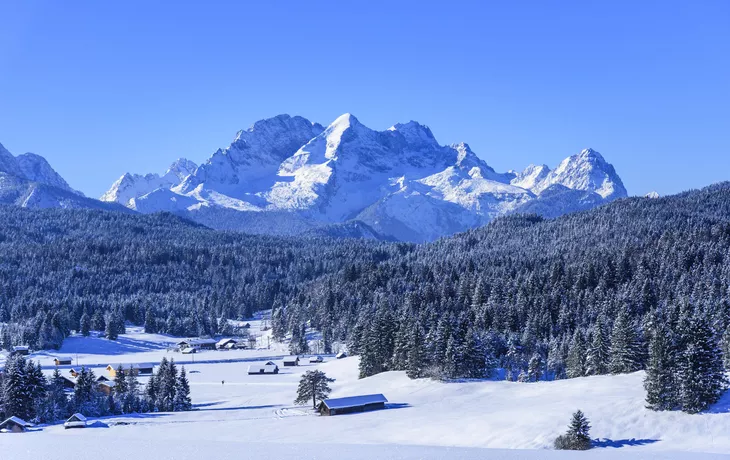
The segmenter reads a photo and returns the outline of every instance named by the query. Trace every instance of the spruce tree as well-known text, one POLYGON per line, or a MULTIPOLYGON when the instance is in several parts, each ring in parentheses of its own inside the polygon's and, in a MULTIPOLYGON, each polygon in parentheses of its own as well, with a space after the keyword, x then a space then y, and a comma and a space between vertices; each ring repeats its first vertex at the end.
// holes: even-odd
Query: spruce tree
POLYGON ((2 392, 2 405, 6 417, 15 416, 19 417, 25 420, 30 420, 34 412, 33 404, 34 402, 30 389, 28 388, 26 372, 27 368, 27 361, 21 356, 13 356, 8 359, 6 363, 3 381, 2 392))
POLYGON ((542 376, 543 363, 542 356, 538 353, 534 353, 529 362, 527 375, 530 382, 535 382, 540 380, 542 376))
POLYGON ((186 374, 185 367, 182 366, 176 382, 175 395, 173 403, 173 411, 187 411, 192 410, 192 402, 190 396, 190 386, 186 374))
POLYGON ((409 378, 414 379, 423 377, 425 365, 425 353, 423 341, 423 334, 419 325, 414 325, 411 329, 408 339, 406 374, 409 378))
POLYGON ((677 405, 677 391, 673 366, 672 351, 671 343, 666 330, 663 326, 657 324, 652 332, 652 336, 649 345, 649 356, 644 383, 644 387, 647 394, 646 398, 647 408, 654 410, 673 410, 677 405))
POLYGON ((66 418, 69 414, 69 406, 68 399, 64 390, 64 380, 58 368, 55 368, 50 380, 43 407, 43 417, 41 421, 45 423, 58 421, 66 418))
POLYGON ((317 370, 312 371, 307 371, 301 378, 298 389, 295 404, 307 404, 310 400, 313 405, 313 409, 316 409, 318 400, 321 401, 327 398, 331 390, 328 385, 336 380, 328 378, 324 372, 317 370))
POLYGON ((141 407, 139 393, 139 383, 136 374, 131 371, 125 374, 125 384, 126 390, 122 397, 121 405, 123 413, 134 413, 140 411, 141 407))
POLYGON ((568 354, 566 361, 566 373, 568 378, 572 378, 584 376, 586 373, 585 344, 582 333, 577 328, 570 343, 568 354))
POLYGON ((80 319, 79 328, 79 332, 84 336, 89 336, 91 328, 91 318, 85 310, 80 319))
POLYGON ((631 321, 626 309, 621 309, 614 323, 612 330, 609 371, 614 374, 635 372, 640 369, 642 360, 640 346, 634 326, 631 321))
POLYGON ((610 347, 608 341, 607 335, 605 331, 604 321, 600 315, 594 326, 592 333, 592 339, 586 355, 586 375, 601 375, 607 373, 609 360, 610 358, 609 353, 610 347))

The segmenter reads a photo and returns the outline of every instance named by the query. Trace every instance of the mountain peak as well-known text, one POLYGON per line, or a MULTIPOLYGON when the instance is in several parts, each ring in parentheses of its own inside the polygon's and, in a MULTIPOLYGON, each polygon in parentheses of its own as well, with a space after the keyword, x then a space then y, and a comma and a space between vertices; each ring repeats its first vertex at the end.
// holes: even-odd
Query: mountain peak
POLYGON ((31 153, 26 153, 16 157, 16 161, 20 169, 25 177, 33 182, 37 182, 52 186, 69 191, 75 192, 68 184, 50 165, 44 157, 31 153))

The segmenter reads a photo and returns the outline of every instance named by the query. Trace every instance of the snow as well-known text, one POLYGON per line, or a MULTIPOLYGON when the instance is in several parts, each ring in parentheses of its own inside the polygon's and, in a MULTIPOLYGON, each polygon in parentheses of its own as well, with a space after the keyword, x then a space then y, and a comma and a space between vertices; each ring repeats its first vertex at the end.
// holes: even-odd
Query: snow
MULTIPOLYGON (((195 412, 124 415, 93 421, 87 430, 64 430, 62 424, 37 428, 33 432, 2 437, 3 457, 21 460, 58 458, 59 446, 81 460, 103 457, 109 460, 127 458, 130 444, 148 457, 161 459, 240 458, 242 454, 259 459, 330 458, 355 459, 375 458, 394 459, 510 459, 593 458, 720 459, 730 452, 730 394, 706 413, 693 415, 674 412, 653 412, 644 408, 643 372, 616 376, 599 376, 551 382, 519 383, 500 381, 439 382, 426 379, 411 380, 402 372, 390 372, 358 380, 358 357, 325 357, 325 363, 311 364, 303 360, 299 367, 282 367, 277 375, 248 376, 248 365, 261 365, 270 360, 279 365, 286 355, 286 344, 271 342, 271 349, 264 348, 271 336, 260 321, 250 321, 262 350, 203 351, 198 356, 185 356, 169 348, 181 338, 145 333, 133 327, 117 343, 94 337, 71 337, 61 350, 98 371, 111 362, 158 362, 164 355, 187 368, 195 412), (331 398, 381 394, 389 400, 385 410, 328 417, 317 417, 309 406, 293 405, 301 373, 318 368, 334 379, 331 398), (591 436, 599 438, 598 447, 585 454, 549 451, 554 437, 564 432, 574 410, 583 409, 592 424, 591 436)), ((52 372, 51 353, 38 353, 46 373, 52 372)))

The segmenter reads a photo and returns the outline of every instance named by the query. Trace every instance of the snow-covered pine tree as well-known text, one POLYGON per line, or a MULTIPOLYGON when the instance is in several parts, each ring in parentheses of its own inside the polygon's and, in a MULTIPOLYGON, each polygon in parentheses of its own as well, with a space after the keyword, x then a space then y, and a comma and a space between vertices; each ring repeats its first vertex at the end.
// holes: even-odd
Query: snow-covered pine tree
POLYGON ((647 408, 654 410, 673 410, 677 405, 677 389, 675 384, 674 365, 671 340, 665 327, 661 324, 655 322, 649 345, 649 356, 644 383, 644 387, 647 394, 646 398, 647 408))
POLYGON ((192 410, 192 402, 190 396, 190 386, 186 374, 185 367, 182 366, 176 382, 175 395, 173 403, 173 411, 187 411, 192 410))
POLYGON ((64 390, 63 378, 59 369, 55 368, 49 382, 48 388, 44 400, 42 414, 39 414, 40 422, 45 423, 55 422, 66 418, 69 414, 69 402, 64 390))
POLYGON ((571 340, 566 361, 566 373, 569 379, 586 375, 586 349, 583 335, 579 329, 576 329, 571 340))
POLYGON ((21 356, 11 356, 6 362, 1 396, 3 409, 5 417, 16 416, 29 421, 34 412, 32 395, 26 383, 27 361, 21 356))
POLYGON ((705 410, 718 401, 723 392, 727 389, 727 380, 722 361, 722 356, 706 315, 695 315, 691 322, 688 335, 684 340, 686 346, 678 358, 678 367, 679 399, 683 411, 690 413, 695 413, 705 410))
POLYGON ((328 385, 336 380, 328 378, 324 372, 317 370, 312 371, 307 371, 301 378, 297 392, 295 404, 307 404, 311 401, 313 405, 313 409, 316 409, 317 400, 321 401, 327 398, 331 390, 328 385))
POLYGON ((80 320, 79 325, 79 332, 84 336, 89 336, 91 328, 91 318, 87 312, 85 308, 80 320))
POLYGON ((605 320, 603 316, 599 316, 594 325, 591 336, 591 342, 588 348, 586 356, 586 366, 585 375, 601 375, 607 373, 610 356, 610 346, 605 328, 605 320))
POLYGON ((425 352, 423 340, 424 338, 420 325, 416 324, 411 327, 410 333, 408 336, 407 355, 406 372, 407 376, 412 379, 423 377, 425 366, 425 352))
POLYGON ((538 353, 534 353, 531 358, 528 365, 528 372, 527 370, 528 381, 533 382, 539 381, 542 377, 543 367, 543 361, 542 356, 538 353))
POLYGON ((640 369, 643 360, 641 347, 638 339, 636 330, 625 307, 620 310, 616 319, 612 330, 609 371, 614 374, 635 372, 640 369))

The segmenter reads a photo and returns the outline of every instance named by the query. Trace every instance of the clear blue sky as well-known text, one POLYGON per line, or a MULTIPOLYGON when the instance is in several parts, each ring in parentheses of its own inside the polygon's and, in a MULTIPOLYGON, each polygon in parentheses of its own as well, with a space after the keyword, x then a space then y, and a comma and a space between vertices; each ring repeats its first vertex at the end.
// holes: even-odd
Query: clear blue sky
POLYGON ((554 166, 563 158, 590 145, 615 165, 632 195, 655 190, 666 194, 730 179, 730 1, 457 1, 430 2, 318 1, 64 1, 0 0, 0 142, 16 155, 28 151, 44 155, 72 186, 96 197, 124 172, 161 172, 178 156, 202 163, 216 148, 229 145, 236 131, 266 117, 282 113, 297 114, 324 124, 349 111, 371 128, 384 129, 397 122, 414 119, 430 126, 441 144, 465 141, 496 170, 520 169, 532 162, 554 166))

